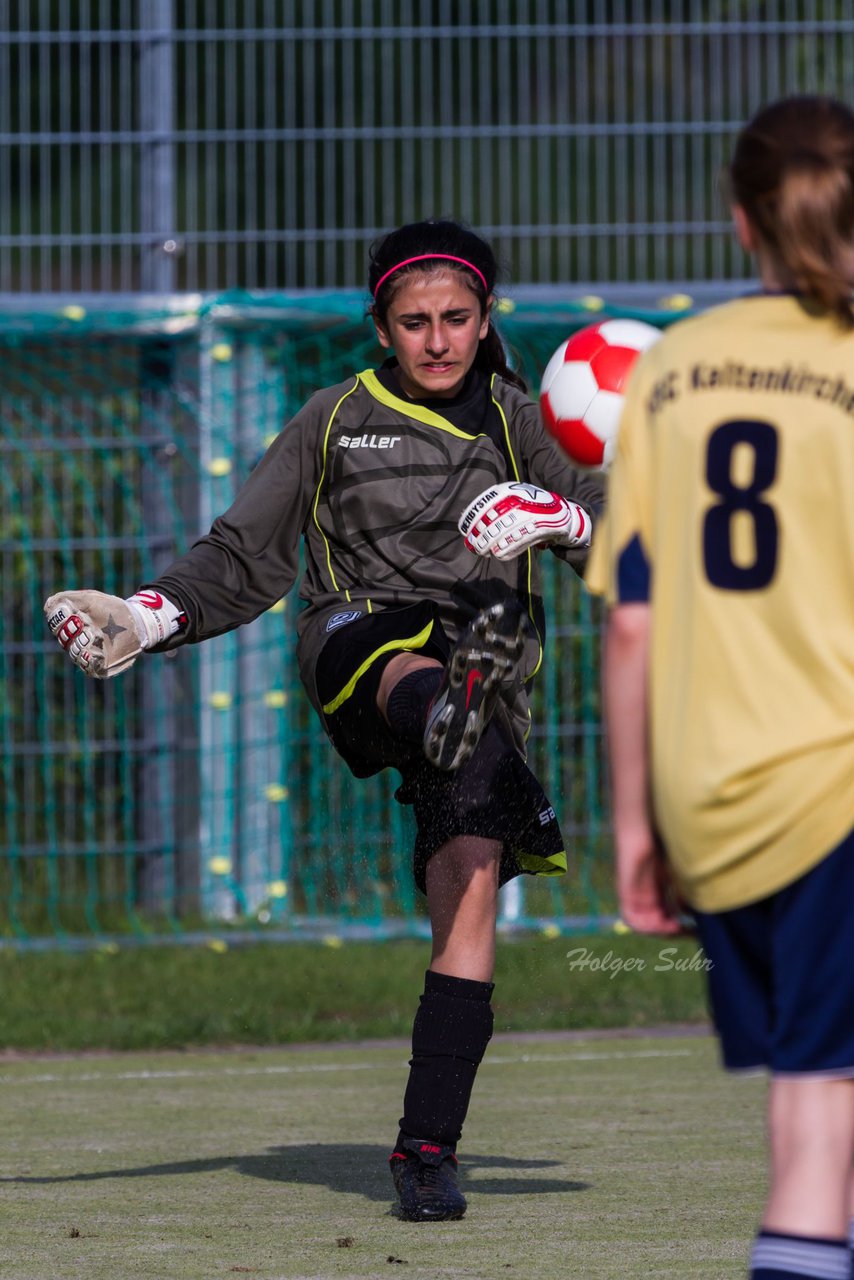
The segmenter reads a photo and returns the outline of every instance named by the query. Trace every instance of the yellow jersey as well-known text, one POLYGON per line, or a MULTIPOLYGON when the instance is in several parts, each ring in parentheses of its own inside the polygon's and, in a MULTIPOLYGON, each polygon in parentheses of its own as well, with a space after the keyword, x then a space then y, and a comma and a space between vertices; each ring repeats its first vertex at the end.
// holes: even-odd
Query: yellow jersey
POLYGON ((607 513, 596 530, 586 583, 613 604, 647 600, 651 606, 650 695, 651 776, 656 823, 689 902, 703 911, 722 911, 760 899, 802 876, 854 828, 854 336, 801 298, 759 294, 733 302, 674 325, 638 362, 627 391, 616 457, 609 479, 607 513))

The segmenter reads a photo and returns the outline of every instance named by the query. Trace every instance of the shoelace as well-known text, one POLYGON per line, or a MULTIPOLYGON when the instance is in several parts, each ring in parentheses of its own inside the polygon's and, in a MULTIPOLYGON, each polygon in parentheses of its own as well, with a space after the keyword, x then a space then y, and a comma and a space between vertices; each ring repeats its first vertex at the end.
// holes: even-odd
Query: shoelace
POLYGON ((423 1164, 421 1167, 419 1181, 421 1186, 430 1191, 445 1191, 443 1165, 438 1166, 423 1164))

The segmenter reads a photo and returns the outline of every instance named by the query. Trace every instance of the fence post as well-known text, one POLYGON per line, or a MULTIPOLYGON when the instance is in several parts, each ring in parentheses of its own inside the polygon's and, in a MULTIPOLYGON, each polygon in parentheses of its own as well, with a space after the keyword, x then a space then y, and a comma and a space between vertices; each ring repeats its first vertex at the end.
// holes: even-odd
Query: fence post
MULTIPOLYGON (((263 922, 286 915, 290 906, 289 855, 292 836, 287 732, 288 691, 281 686, 287 650, 295 638, 284 629, 284 602, 278 603, 248 629, 240 628, 200 648, 200 887, 204 915, 221 919, 257 914, 263 922)), ((284 421, 284 366, 264 354, 265 333, 233 324, 233 318, 214 309, 202 322, 199 351, 200 386, 199 419, 200 532, 229 505, 240 483, 258 461, 284 421)))
MULTIPOLYGON (((239 820, 237 791, 239 739, 238 637, 233 631, 202 645, 199 655, 199 751, 200 787, 199 810, 200 879, 202 912, 206 918, 229 920, 244 912, 239 876, 239 820)), ((209 317, 203 318, 199 335, 199 532, 206 533, 215 517, 228 508, 235 493, 236 406, 233 338, 209 317)))
MULTIPOLYGON (((282 721, 287 709, 287 695, 282 687, 282 675, 288 649, 296 643, 294 634, 285 630, 283 601, 237 634, 239 694, 239 794, 240 882, 247 914, 261 913, 261 920, 279 919, 287 907, 288 877, 282 870, 284 850, 290 836, 290 780, 286 771, 288 744, 282 732, 282 721)), ((263 330, 244 329, 235 343, 237 408, 235 426, 241 463, 241 480, 257 463, 283 424, 282 397, 283 363, 267 358, 264 345, 271 341, 263 330)))
MULTIPOLYGON (((198 831, 199 827, 198 722, 192 653, 183 650, 180 655, 138 663, 142 692, 138 723, 146 741, 140 760, 141 819, 143 848, 139 877, 140 904, 148 911, 175 922, 181 915, 197 915, 200 908, 198 831)), ((176 441, 182 439, 195 451, 197 422, 181 399, 182 384, 196 392, 198 336, 191 345, 169 338, 143 342, 140 349, 139 422, 142 455, 140 501, 144 546, 141 581, 150 581, 162 572, 176 551, 176 542, 197 534, 198 476, 184 477, 176 441)), ((127 582, 128 590, 139 584, 127 582)))
POLYGON ((175 288, 175 174, 174 109, 175 97, 174 0, 147 0, 139 8, 140 17, 139 74, 139 114, 142 137, 140 152, 140 230, 145 238, 140 252, 140 287, 144 292, 169 293, 175 288))
MULTIPOLYGON (((171 865, 174 855, 173 834, 174 796, 168 783, 168 795, 162 795, 162 752, 170 759, 175 757, 175 722, 172 714, 158 715, 154 712, 176 704, 173 663, 139 663, 139 677, 142 692, 138 731, 144 740, 139 769, 141 838, 144 852, 139 861, 139 890, 141 905, 151 913, 166 911, 171 905, 171 865)), ((141 541, 159 543, 167 540, 169 528, 168 498, 163 493, 157 477, 159 438, 170 415, 170 398, 173 373, 173 348, 168 342, 143 342, 140 349, 139 377, 140 487, 141 541)), ((128 595, 139 583, 127 582, 123 588, 128 595)), ((149 565, 143 564, 143 577, 148 577, 149 565)))

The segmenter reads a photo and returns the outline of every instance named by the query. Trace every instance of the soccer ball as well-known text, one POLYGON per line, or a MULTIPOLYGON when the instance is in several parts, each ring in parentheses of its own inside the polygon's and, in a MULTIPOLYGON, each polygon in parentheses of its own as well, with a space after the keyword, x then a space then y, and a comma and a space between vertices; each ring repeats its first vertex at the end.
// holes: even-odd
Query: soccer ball
POLYGON ((661 331, 650 324, 628 319, 611 319, 583 328, 563 343, 554 353, 544 371, 540 393, 540 407, 545 426, 576 465, 589 470, 606 470, 613 459, 626 382, 629 374, 640 353, 660 338, 661 331))

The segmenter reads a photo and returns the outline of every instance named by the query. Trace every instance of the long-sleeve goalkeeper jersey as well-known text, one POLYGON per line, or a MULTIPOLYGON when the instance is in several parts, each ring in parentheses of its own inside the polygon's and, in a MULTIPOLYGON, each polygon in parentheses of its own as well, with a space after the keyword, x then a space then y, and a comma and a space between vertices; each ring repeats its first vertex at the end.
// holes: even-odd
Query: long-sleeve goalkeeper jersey
MULTIPOLYGON (((300 673, 312 703, 319 709, 312 673, 332 619, 353 610, 375 611, 432 599, 451 641, 483 605, 515 594, 530 614, 539 637, 527 658, 528 677, 539 666, 544 626, 537 556, 529 552, 508 563, 469 552, 456 526, 460 515, 488 485, 507 480, 531 481, 579 503, 595 516, 602 502, 602 477, 575 471, 543 431, 536 406, 521 391, 496 376, 489 381, 473 370, 455 401, 412 402, 403 395, 389 369, 361 373, 313 395, 277 437, 228 510, 214 521, 212 529, 150 585, 183 606, 188 626, 161 648, 205 640, 251 621, 290 591, 298 574, 300 539, 305 545, 305 571, 299 591, 305 606, 298 619, 300 673)), ((585 552, 560 550, 559 554, 580 571, 585 552)), ((514 712, 527 716, 525 696, 514 712)))

